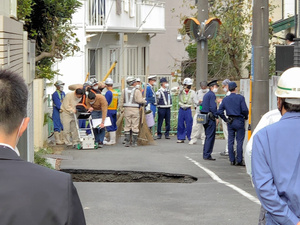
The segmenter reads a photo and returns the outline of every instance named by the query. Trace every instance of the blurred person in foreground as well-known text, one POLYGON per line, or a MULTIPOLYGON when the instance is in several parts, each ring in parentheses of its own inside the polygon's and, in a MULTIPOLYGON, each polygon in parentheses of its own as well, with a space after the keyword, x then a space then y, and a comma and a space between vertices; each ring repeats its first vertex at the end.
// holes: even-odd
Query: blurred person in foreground
POLYGON ((63 225, 67 224, 78 225, 86 225, 81 203, 76 190, 73 184, 71 176, 68 174, 50 169, 24 161, 19 157, 19 153, 16 147, 19 139, 27 128, 30 119, 26 117, 28 93, 26 84, 20 76, 12 72, 0 70, 0 89, 1 93, 0 100, 1 104, 0 111, 0 180, 2 181, 0 187, 0 216, 1 224, 18 225, 30 224, 31 225, 63 225))

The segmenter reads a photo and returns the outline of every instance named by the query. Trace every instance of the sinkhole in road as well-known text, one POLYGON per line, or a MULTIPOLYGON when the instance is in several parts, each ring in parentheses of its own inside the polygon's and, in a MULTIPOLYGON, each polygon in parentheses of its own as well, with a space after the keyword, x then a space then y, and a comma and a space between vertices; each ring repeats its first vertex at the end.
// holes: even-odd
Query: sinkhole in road
POLYGON ((197 178, 190 175, 182 174, 178 174, 159 172, 154 172, 132 171, 126 171, 104 170, 95 170, 73 169, 61 169, 61 171, 71 174, 74 182, 117 182, 124 183, 122 182, 151 183, 192 183, 197 181, 197 178))

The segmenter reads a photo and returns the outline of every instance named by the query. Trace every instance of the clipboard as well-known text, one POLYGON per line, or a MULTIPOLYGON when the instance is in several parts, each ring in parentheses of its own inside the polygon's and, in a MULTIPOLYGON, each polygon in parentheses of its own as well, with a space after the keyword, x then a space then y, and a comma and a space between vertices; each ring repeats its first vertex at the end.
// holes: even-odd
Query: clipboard
MULTIPOLYGON (((99 126, 102 122, 102 118, 98 118, 100 119, 92 119, 92 122, 93 128, 99 128, 99 126)), ((112 125, 110 117, 106 117, 104 123, 104 125, 105 127, 110 126, 112 125)))

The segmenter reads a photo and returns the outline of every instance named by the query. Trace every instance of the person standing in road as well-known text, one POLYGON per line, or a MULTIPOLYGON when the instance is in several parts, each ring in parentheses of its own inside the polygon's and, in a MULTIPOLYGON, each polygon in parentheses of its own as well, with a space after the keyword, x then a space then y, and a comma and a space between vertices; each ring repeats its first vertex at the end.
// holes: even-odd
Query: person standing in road
POLYGON ((77 191, 72 181, 71 175, 50 169, 28 162, 24 161, 20 158, 20 154, 16 147, 20 138, 27 128, 30 119, 26 117, 27 109, 28 91, 25 82, 20 75, 8 71, 0 70, 0 100, 1 104, 0 111, 0 178, 1 182, 0 191, 0 216, 1 224, 10 225, 63 225, 67 224, 78 225, 84 225, 86 224, 82 207, 77 191))
POLYGON ((65 96, 65 92, 63 90, 65 84, 61 81, 59 80, 53 85, 56 87, 56 91, 52 94, 53 107, 52 120, 53 120, 54 132, 55 143, 58 145, 62 145, 64 144, 63 137, 63 125, 62 125, 60 117, 61 107, 62 102, 65 96))
POLYGON ((279 79, 275 94, 277 97, 277 106, 282 116, 279 121, 258 131, 253 140, 252 162, 252 178, 258 198, 266 211, 266 224, 270 225, 281 224, 287 224, 300 225, 300 194, 299 190, 300 184, 300 156, 299 152, 300 146, 299 138, 300 134, 300 75, 300 67, 294 67, 285 71, 279 79))
POLYGON ((205 133, 206 137, 205 138, 205 142, 203 148, 203 159, 206 160, 217 160, 211 156, 213 149, 215 140, 216 126, 219 122, 217 114, 216 94, 215 96, 215 94, 218 90, 219 84, 218 86, 217 80, 214 80, 209 83, 208 84, 209 89, 210 89, 208 93, 205 94, 203 98, 201 114, 207 114, 208 123, 204 124, 205 133))
POLYGON ((231 165, 244 166, 243 157, 243 144, 245 136, 245 122, 248 118, 249 111, 246 104, 245 99, 242 95, 236 94, 237 90, 236 91, 237 86, 235 82, 230 82, 228 85, 231 94, 223 99, 222 103, 220 106, 217 114, 228 124, 228 142, 229 158, 231 165), (235 158, 234 149, 234 143, 235 137, 237 142, 237 155, 235 158), (224 114, 225 109, 228 119, 224 114))
POLYGON ((155 75, 148 77, 148 82, 146 92, 146 94, 147 108, 151 110, 153 114, 154 119, 155 118, 156 108, 157 101, 156 98, 156 94, 154 90, 154 88, 156 85, 157 76, 155 75))
POLYGON ((207 83, 206 81, 202 81, 201 83, 200 81, 200 91, 199 89, 196 93, 196 100, 195 104, 196 108, 196 114, 194 115, 193 122, 192 130, 191 135, 191 139, 189 143, 191 145, 196 143, 199 136, 202 141, 202 145, 204 145, 205 135, 204 129, 203 125, 198 123, 197 120, 198 114, 200 114, 200 108, 202 108, 202 103, 204 95, 209 91, 208 86, 207 88, 207 83))
POLYGON ((165 121, 165 129, 166 129, 165 133, 165 137, 166 139, 170 139, 169 135, 170 129, 170 120, 171 114, 172 100, 171 95, 169 90, 169 86, 168 82, 166 78, 161 78, 160 81, 161 88, 156 92, 157 99, 158 117, 157 137, 157 139, 161 139, 162 136, 161 129, 163 122, 164 119, 165 121))
POLYGON ((79 140, 77 129, 76 130, 75 118, 74 114, 76 114, 77 110, 76 111, 76 106, 82 99, 82 95, 83 97, 84 93, 83 89, 77 89, 73 92, 69 92, 65 97, 63 102, 61 106, 62 113, 61 114, 62 123, 64 128, 64 134, 65 144, 68 146, 74 146, 78 144, 79 140), (72 145, 71 138, 72 137, 73 144, 72 145))
POLYGON ((107 114, 108 104, 105 97, 101 94, 94 94, 93 92, 89 92, 88 97, 86 103, 88 110, 88 112, 91 112, 92 119, 102 119, 102 121, 99 126, 100 127, 94 128, 93 129, 95 138, 95 142, 98 143, 98 147, 101 148, 103 147, 103 143, 105 135, 105 129, 104 124, 107 114))
POLYGON ((108 132, 110 137, 110 141, 105 144, 108 145, 112 145, 116 144, 116 139, 117 123, 116 125, 117 120, 117 116, 118 100, 118 93, 117 91, 113 89, 113 81, 111 78, 107 78, 105 81, 106 89, 107 87, 107 92, 105 93, 105 97, 108 103, 108 108, 107 115, 110 119, 112 124, 111 126, 106 127, 107 132, 108 132))
POLYGON ((124 130, 125 138, 125 147, 129 147, 130 146, 131 134, 131 130, 132 132, 132 146, 135 147, 137 146, 137 142, 139 131, 140 114, 139 112, 140 104, 145 104, 146 102, 142 95, 141 91, 136 87, 137 83, 135 78, 129 76, 126 80, 128 86, 124 91, 123 89, 121 98, 120 107, 121 111, 124 112, 125 124, 124 130))
MULTIPOLYGON (((220 155, 223 156, 229 156, 228 149, 228 132, 227 123, 223 120, 222 119, 222 124, 223 132, 225 140, 226 143, 224 152, 221 152, 220 155)), ((225 79, 222 83, 222 86, 223 90, 226 94, 226 96, 228 96, 232 93, 229 90, 228 84, 231 82, 229 79, 225 79)), ((222 104, 222 100, 221 99, 220 104, 222 104)), ((226 110, 225 112, 225 117, 226 115, 226 110)))
POLYGON ((180 105, 178 116, 177 137, 177 143, 184 143, 184 141, 187 137, 189 141, 191 140, 191 136, 193 120, 191 107, 194 105, 196 97, 195 91, 191 89, 193 83, 191 78, 185 78, 183 81, 183 87, 179 92, 178 98, 179 102, 179 107, 180 105))

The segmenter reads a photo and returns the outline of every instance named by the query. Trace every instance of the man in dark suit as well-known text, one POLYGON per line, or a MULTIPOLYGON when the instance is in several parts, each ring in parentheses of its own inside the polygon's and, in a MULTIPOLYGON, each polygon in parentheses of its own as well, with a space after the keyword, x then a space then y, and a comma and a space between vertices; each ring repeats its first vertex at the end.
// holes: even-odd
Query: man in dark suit
POLYGON ((28 92, 27 87, 24 81, 19 75, 6 71, 0 71, 0 149, 0 224, 8 225, 22 225, 26 224, 35 225, 86 225, 81 203, 76 190, 72 182, 70 175, 43 167, 24 161, 19 157, 19 153, 16 146, 20 137, 26 129, 29 121, 29 117, 26 117, 28 92))

